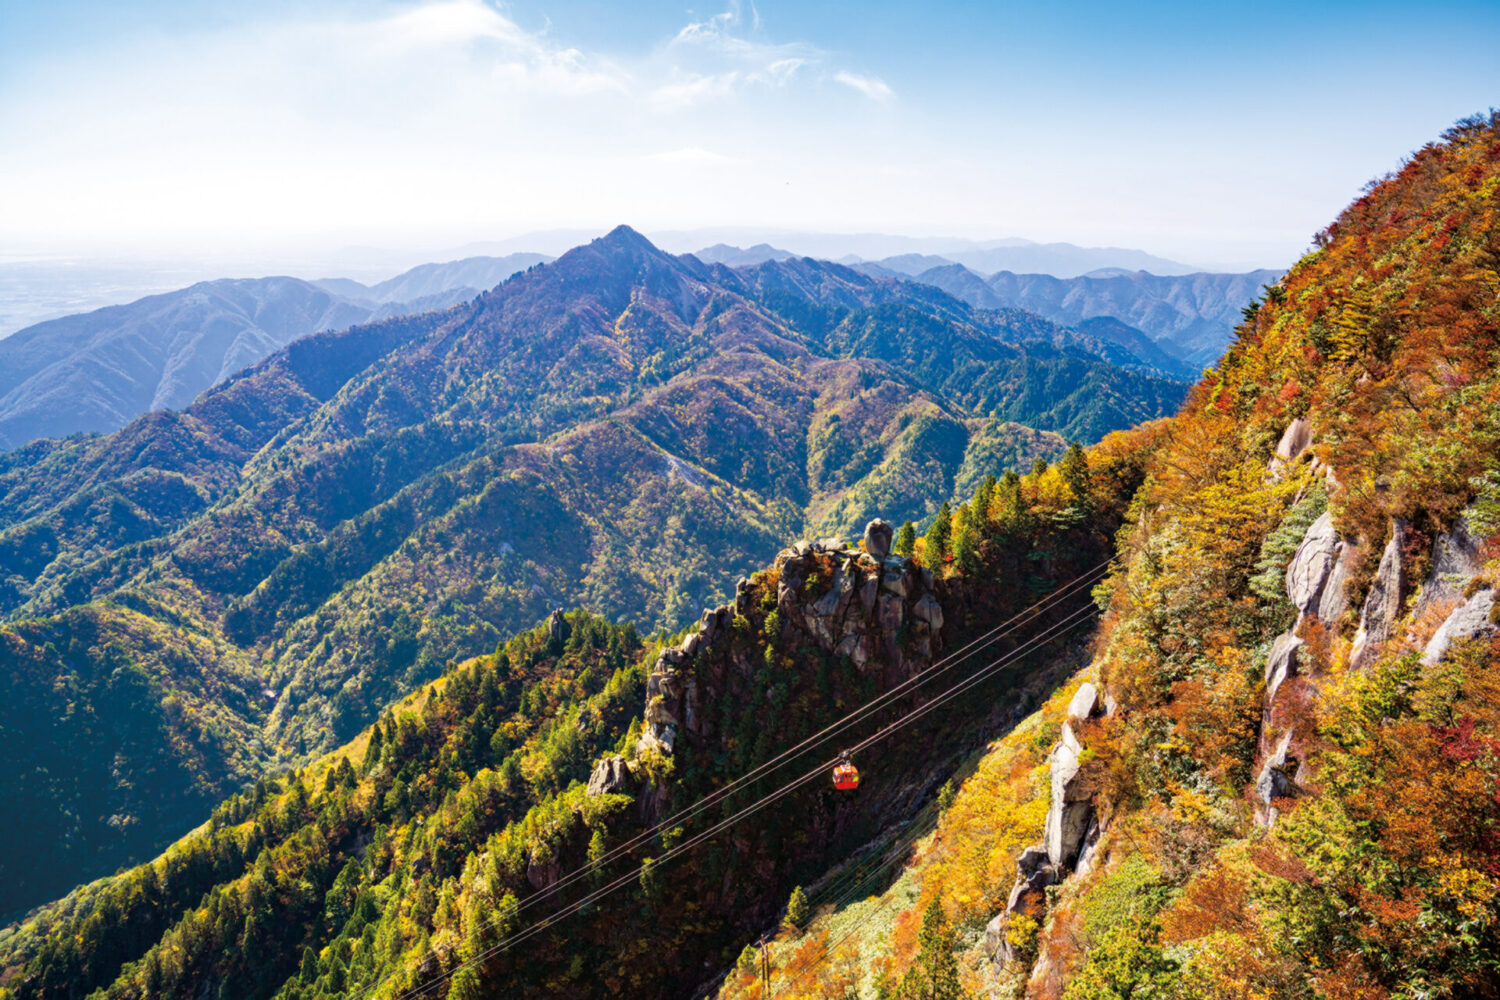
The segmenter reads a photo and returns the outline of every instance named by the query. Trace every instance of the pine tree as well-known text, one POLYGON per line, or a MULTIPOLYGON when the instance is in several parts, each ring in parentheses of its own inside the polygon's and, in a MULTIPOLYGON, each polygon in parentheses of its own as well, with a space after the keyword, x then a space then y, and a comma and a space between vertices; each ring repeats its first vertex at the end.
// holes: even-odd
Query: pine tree
POLYGON ((361 769, 363 773, 368 773, 379 760, 384 742, 384 734, 381 724, 378 719, 372 727, 361 769))
POLYGON ((992 507, 998 484, 996 477, 992 475, 987 475, 976 492, 973 504, 976 525, 983 525, 992 519, 992 507))
POLYGON ((955 566, 962 574, 973 574, 979 567, 978 549, 979 545, 979 535, 975 522, 975 512, 966 504, 960 506, 955 519, 955 531, 952 547, 955 566))
POLYGON ((591 838, 587 850, 587 861, 592 870, 592 878, 596 883, 601 880, 604 874, 604 870, 601 863, 608 852, 607 845, 602 830, 596 828, 591 838))
POLYGON ((902 978, 895 994, 896 1000, 967 1000, 968 995, 960 984, 957 960, 953 952, 954 936, 940 901, 935 896, 924 912, 922 926, 918 936, 919 952, 917 958, 902 978))
POLYGON ((1084 508, 1090 505, 1092 491, 1087 458, 1080 445, 1075 442, 1070 444, 1065 454, 1058 464, 1059 473, 1068 486, 1077 506, 1084 508))
POLYGON ((933 523, 926 536, 926 545, 925 549, 926 561, 936 567, 941 567, 950 551, 952 528, 952 514, 950 505, 946 500, 942 505, 933 523))
POLYGON ((908 558, 915 549, 915 528, 912 521, 908 520, 903 523, 894 540, 893 551, 897 554, 908 558))
POLYGON ((785 927, 799 931, 806 926, 811 916, 809 902, 804 891, 801 886, 795 886, 789 899, 785 920, 785 927))

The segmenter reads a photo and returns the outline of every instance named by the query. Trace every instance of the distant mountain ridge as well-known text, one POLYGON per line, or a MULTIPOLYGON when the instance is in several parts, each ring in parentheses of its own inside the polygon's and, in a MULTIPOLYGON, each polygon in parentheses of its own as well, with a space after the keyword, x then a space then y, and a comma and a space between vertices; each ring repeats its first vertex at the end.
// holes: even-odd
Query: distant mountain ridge
POLYGON ((979 308, 1020 308, 1074 328, 1094 318, 1111 317, 1146 334, 1158 349, 1178 361, 1190 375, 1216 362, 1232 339, 1245 306, 1259 297, 1264 287, 1278 282, 1282 272, 1264 269, 1241 274, 1223 273, 1153 274, 1142 271, 1060 278, 1044 274, 1019 274, 1004 270, 986 277, 960 264, 948 264, 916 273, 911 279, 937 287, 979 308))
POLYGON ((345 278, 310 282, 291 277, 215 280, 116 306, 36 324, 0 341, 0 449, 16 447, 38 438, 115 430, 151 409, 184 408, 204 390, 302 336, 400 315, 444 308, 468 299, 534 264, 552 259, 538 254, 516 254, 502 258, 479 258, 425 265, 371 287, 345 278))

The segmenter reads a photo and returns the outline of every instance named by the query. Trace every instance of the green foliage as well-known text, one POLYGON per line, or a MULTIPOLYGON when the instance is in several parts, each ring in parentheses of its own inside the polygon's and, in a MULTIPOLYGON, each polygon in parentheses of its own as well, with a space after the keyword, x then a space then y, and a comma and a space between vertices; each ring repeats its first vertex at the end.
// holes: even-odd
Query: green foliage
POLYGON ((916 539, 914 523, 910 520, 905 520, 894 538, 893 549, 895 553, 904 557, 909 557, 915 550, 916 539))
POLYGON ((1067 984, 1063 993, 1064 1000, 1155 1000, 1159 998, 1186 998, 1198 995, 1182 980, 1180 962, 1170 956, 1160 943, 1160 927, 1149 919, 1135 917, 1104 928, 1102 940, 1089 952, 1086 964, 1067 984))
POLYGON ((1286 569, 1311 524, 1323 513, 1327 505, 1326 490, 1320 485, 1314 485, 1287 512, 1275 529, 1264 540, 1248 587, 1257 597, 1279 609, 1290 609, 1290 603, 1286 595, 1286 569))
POLYGON ((945 501, 940 508, 931 526, 925 536, 925 553, 928 560, 936 566, 941 566, 950 552, 952 536, 952 515, 950 505, 945 501))
POLYGON ((939 899, 933 898, 924 912, 918 939, 919 952, 916 959, 898 983, 892 995, 894 1000, 965 1000, 969 995, 960 984, 957 960, 954 953, 954 935, 939 899))
POLYGON ((785 917, 785 925, 791 929, 799 931, 806 926, 811 916, 811 908, 807 897, 801 886, 795 886, 788 900, 785 917))

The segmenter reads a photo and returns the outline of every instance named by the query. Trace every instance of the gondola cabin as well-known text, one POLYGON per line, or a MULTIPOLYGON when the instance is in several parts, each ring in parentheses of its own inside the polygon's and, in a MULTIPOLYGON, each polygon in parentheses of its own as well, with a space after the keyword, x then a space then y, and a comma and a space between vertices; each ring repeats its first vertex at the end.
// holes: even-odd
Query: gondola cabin
POLYGON ((860 777, 858 770, 853 764, 846 761, 839 764, 833 769, 833 781, 836 789, 843 790, 853 790, 858 788, 860 777))

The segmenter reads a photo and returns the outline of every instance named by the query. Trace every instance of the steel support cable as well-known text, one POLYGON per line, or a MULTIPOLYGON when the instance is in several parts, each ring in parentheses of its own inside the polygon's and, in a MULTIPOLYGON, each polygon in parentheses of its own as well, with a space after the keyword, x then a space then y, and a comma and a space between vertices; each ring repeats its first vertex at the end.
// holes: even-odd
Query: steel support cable
POLYGON ((604 855, 520 903, 518 912, 539 903, 612 861, 642 846, 663 831, 678 825, 727 798, 744 786, 767 775, 811 747, 829 739, 895 700, 948 671, 962 660, 1007 636, 1026 623, 1021 619, 1033 619, 1069 597, 1077 597, 1080 587, 1096 582, 1093 577, 1102 577, 1109 564, 1107 560, 1086 571, 1042 599, 914 675, 743 775, 613 848, 604 855))
MULTIPOLYGON (((856 745, 851 753, 867 747, 941 706, 1020 658, 1092 618, 1093 607, 1086 605, 1048 628, 1045 633, 1034 637, 933 699, 914 709, 856 745)), ((638 879, 641 872, 637 870, 621 876, 579 900, 490 946, 463 963, 441 974, 429 983, 397 995, 393 1000, 414 1000, 425 995, 459 972, 482 962, 541 933, 571 915, 638 879)), ((832 763, 833 759, 821 764, 666 852, 661 858, 651 860, 653 865, 662 865, 822 775, 832 763)), ((371 994, 390 979, 389 975, 361 993, 361 997, 371 994)))
MULTIPOLYGON (((954 652, 947 654, 921 671, 736 779, 613 848, 601 856, 518 904, 516 914, 555 896, 564 889, 648 842, 660 833, 684 822, 706 809, 719 803, 747 784, 760 779, 810 748, 831 738, 838 733, 951 669, 959 663, 1007 636, 1068 598, 1077 596, 1081 587, 1091 585, 1104 576, 1112 560, 1107 559, 1076 576, 1035 603, 1020 611, 954 652)), ((364 1000, 384 983, 382 979, 357 996, 354 1000, 364 1000)), ((436 954, 445 955, 457 945, 447 945, 436 954)))

